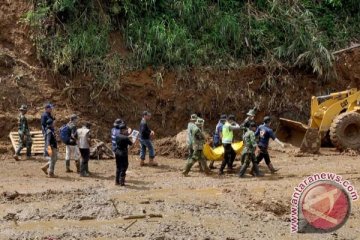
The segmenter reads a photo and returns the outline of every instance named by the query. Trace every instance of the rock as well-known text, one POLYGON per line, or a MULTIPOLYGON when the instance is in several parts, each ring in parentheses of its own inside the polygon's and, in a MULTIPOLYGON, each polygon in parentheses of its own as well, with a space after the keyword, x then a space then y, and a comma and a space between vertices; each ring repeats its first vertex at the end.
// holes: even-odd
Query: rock
POLYGON ((176 135, 176 143, 178 148, 182 150, 185 150, 186 152, 187 146, 187 130, 184 130, 182 131, 176 135))
POLYGON ((13 200, 17 198, 20 194, 16 191, 12 192, 3 192, 3 196, 8 200, 13 200))

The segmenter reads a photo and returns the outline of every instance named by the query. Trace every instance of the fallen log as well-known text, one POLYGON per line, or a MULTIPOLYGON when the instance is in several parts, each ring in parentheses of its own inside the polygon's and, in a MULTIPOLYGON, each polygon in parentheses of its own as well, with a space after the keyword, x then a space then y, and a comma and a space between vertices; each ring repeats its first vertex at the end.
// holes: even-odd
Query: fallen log
POLYGON ((132 215, 124 216, 123 219, 126 220, 137 219, 141 219, 146 218, 146 215, 144 214, 140 214, 142 215, 132 215))

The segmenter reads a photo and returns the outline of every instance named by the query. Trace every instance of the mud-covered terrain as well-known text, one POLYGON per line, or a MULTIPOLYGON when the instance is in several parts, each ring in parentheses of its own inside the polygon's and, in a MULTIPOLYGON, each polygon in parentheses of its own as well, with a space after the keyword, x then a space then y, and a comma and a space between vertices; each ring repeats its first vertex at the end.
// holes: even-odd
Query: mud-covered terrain
POLYGON ((270 175, 262 163, 262 169, 267 175, 262 178, 253 178, 249 175, 241 180, 234 174, 227 174, 223 177, 218 177, 216 173, 208 177, 200 173, 195 165, 189 177, 182 177, 181 170, 186 162, 182 159, 158 158, 160 166, 155 168, 139 167, 137 155, 130 157, 130 166, 128 172, 126 187, 114 186, 115 160, 91 160, 90 167, 93 176, 81 179, 76 173, 65 173, 63 157, 56 165, 57 179, 48 179, 39 168, 44 160, 40 159, 16 162, 7 155, 1 157, 0 186, 0 239, 160 239, 357 239, 360 234, 360 201, 353 202, 350 218, 342 228, 331 234, 290 234, 290 202, 293 189, 306 177, 317 172, 334 172, 351 181, 355 188, 360 189, 359 157, 351 153, 338 153, 332 149, 321 149, 322 155, 296 156, 296 149, 287 149, 281 152, 275 148, 270 152, 275 165, 281 168, 278 174, 270 175), (146 215, 146 218, 125 220, 124 216, 146 215))

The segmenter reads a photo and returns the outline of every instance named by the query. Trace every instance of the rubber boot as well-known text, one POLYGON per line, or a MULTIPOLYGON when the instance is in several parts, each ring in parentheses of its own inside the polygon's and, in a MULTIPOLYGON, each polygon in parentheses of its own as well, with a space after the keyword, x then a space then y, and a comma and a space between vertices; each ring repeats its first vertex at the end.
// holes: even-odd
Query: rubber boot
POLYGON ((121 177, 120 180, 120 186, 125 186, 125 177, 121 177))
POLYGON ((81 161, 80 170, 80 177, 88 177, 89 176, 87 172, 86 171, 86 164, 81 161))
POLYGON ((209 169, 207 165, 206 160, 201 160, 200 159, 199 164, 203 170, 203 171, 206 175, 210 175, 211 174, 211 170, 209 169))
POLYGON ((75 160, 75 165, 77 173, 80 173, 80 161, 79 160, 75 160))
POLYGON ((120 177, 119 173, 120 174, 117 170, 116 172, 115 176, 116 174, 115 179, 115 184, 116 186, 120 185, 120 180, 119 182, 120 177))
POLYGON ((267 165, 269 169, 272 174, 276 173, 279 169, 275 169, 272 164, 273 163, 270 163, 267 165))
POLYGON ((260 172, 258 165, 255 163, 253 163, 252 170, 250 170, 254 173, 251 175, 258 177, 263 177, 264 175, 264 174, 260 172))
POLYGON ((239 173, 239 177, 244 177, 246 171, 249 165, 249 163, 244 163, 241 167, 239 173))
POLYGON ((190 172, 191 166, 189 163, 187 163, 183 172, 182 171, 183 176, 188 177, 189 176, 188 173, 190 172))
POLYGON ((85 170, 88 175, 90 175, 89 168, 89 163, 88 161, 85 165, 85 170))
POLYGON ((209 165, 209 169, 216 169, 216 167, 214 165, 215 161, 211 161, 209 165))
POLYGON ((66 172, 68 173, 73 172, 70 168, 70 160, 65 160, 66 168, 66 172))
POLYGON ((41 169, 47 176, 48 174, 48 169, 50 164, 48 163, 47 163, 41 167, 41 169))
POLYGON ((199 168, 199 172, 204 172, 204 169, 200 162, 198 162, 198 166, 197 167, 199 168))

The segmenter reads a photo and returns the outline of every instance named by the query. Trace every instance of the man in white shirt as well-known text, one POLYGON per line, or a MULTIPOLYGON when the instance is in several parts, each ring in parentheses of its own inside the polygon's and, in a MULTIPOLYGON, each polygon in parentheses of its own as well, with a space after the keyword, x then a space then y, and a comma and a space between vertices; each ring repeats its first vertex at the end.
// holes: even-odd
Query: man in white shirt
POLYGON ((83 124, 83 128, 77 129, 78 142, 77 144, 79 148, 80 152, 82 158, 80 164, 80 176, 83 177, 88 177, 89 173, 88 162, 90 158, 90 132, 91 124, 87 122, 83 124))

